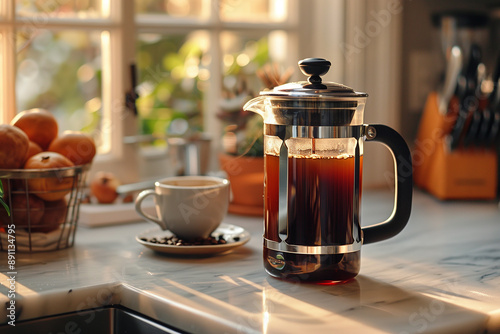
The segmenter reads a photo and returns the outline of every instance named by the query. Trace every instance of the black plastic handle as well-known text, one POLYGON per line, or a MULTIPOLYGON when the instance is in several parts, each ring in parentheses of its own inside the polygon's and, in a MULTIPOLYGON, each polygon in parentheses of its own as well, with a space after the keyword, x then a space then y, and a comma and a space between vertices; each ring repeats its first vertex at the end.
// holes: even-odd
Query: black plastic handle
POLYGON ((363 233, 364 237, 363 244, 368 244, 384 240, 393 237, 402 231, 406 225, 410 217, 412 204, 413 186, 413 180, 412 161, 410 151, 405 141, 399 133, 386 125, 366 125, 366 140, 380 142, 388 146, 393 154, 395 165, 395 172, 396 176, 395 183, 395 205, 392 215, 384 222, 363 228, 363 233))

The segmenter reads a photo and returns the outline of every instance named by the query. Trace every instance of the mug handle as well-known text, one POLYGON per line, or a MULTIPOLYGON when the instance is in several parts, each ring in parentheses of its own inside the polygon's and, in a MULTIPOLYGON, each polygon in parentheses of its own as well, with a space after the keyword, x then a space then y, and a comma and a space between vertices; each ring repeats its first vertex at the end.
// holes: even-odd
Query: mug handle
POLYGON ((157 217, 151 215, 143 211, 142 207, 142 203, 145 198, 149 196, 154 196, 156 201, 156 199, 159 195, 152 189, 148 189, 150 190, 145 190, 140 193, 137 197, 135 201, 135 209, 138 214, 144 218, 153 222, 157 223, 162 229, 166 231, 167 227, 164 222, 157 217))
POLYGON ((392 237, 401 232, 406 225, 410 217, 411 212, 413 188, 412 165, 412 160, 410 151, 405 141, 401 135, 393 129, 387 126, 379 124, 365 126, 366 141, 373 141, 380 142, 386 145, 392 153, 395 165, 395 172, 396 176, 395 185, 395 202, 393 211, 391 215, 386 221, 363 228, 363 233, 364 237, 363 244, 368 244, 384 240, 392 237))

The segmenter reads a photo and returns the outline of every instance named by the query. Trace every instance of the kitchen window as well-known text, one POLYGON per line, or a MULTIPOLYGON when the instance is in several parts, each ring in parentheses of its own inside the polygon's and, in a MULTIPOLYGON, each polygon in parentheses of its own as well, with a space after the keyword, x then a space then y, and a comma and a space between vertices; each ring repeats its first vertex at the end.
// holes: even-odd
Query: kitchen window
MULTIPOLYGON (((144 160, 142 153, 149 145, 123 143, 126 137, 183 131, 187 123, 190 129, 208 131, 214 140, 213 147, 218 149, 222 126, 216 115, 220 108, 221 97, 233 93, 241 83, 241 76, 233 75, 238 71, 246 75, 246 80, 256 85, 255 69, 264 62, 276 62, 284 69, 291 67, 296 71, 291 80, 304 80, 296 67, 297 59, 314 56, 329 58, 334 63, 325 80, 341 82, 371 93, 370 88, 389 87, 393 90, 378 92, 369 102, 395 95, 398 60, 397 47, 400 14, 392 15, 390 24, 370 40, 370 44, 347 57, 340 43, 354 44, 357 31, 363 30, 371 19, 370 13, 384 10, 397 0, 316 1, 278 0, 260 0, 256 1, 230 0, 13 0, 0 3, 0 116, 5 124, 20 110, 35 107, 47 108, 57 115, 62 129, 82 130, 93 133, 99 146, 99 154, 93 164, 93 170, 114 170, 125 183, 142 178, 140 162, 144 160), (138 116, 126 107, 125 94, 132 91, 131 63, 135 65, 138 116), (256 64, 252 58, 259 47, 266 47, 267 58, 256 64)), ((397 108, 377 107, 377 121, 397 127, 397 108)), ((393 99, 392 106, 398 101, 393 99)))
POLYGON ((221 127, 215 115, 224 90, 234 90, 242 73, 254 81, 256 68, 269 61, 283 63, 288 53, 288 34, 294 27, 291 18, 293 0, 261 0, 252 2, 233 0, 145 0, 128 1, 108 0, 66 0, 36 1, 16 0, 2 2, 0 9, 0 63, 2 75, 0 82, 0 111, 3 122, 8 122, 17 112, 36 107, 48 109, 56 115, 61 129, 80 130, 93 134, 98 146, 99 157, 94 161, 94 168, 121 170, 124 178, 137 179, 139 171, 136 162, 143 145, 126 144, 123 139, 130 136, 174 134, 188 130, 210 132, 213 137, 220 136, 221 127), (131 93, 132 71, 136 76, 137 116, 126 106, 125 93, 131 93), (260 63, 254 64, 259 45, 264 45, 267 53, 260 63), (239 75, 233 70, 237 65, 239 75))

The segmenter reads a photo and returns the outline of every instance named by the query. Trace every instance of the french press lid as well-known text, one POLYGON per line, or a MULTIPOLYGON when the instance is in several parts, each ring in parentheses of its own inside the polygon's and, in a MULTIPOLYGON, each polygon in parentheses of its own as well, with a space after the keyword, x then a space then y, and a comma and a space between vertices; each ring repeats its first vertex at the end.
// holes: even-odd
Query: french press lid
MULTIPOLYGON (((266 123, 294 125, 331 126, 351 125, 359 106, 363 108, 367 93, 356 92, 351 88, 341 84, 330 82, 322 82, 321 76, 327 73, 331 65, 330 61, 320 58, 307 58, 298 62, 300 70, 308 76, 308 80, 280 85, 271 90, 260 91, 260 96, 266 99, 267 110, 264 117, 266 123)), ((358 117, 362 120, 362 111, 358 117)))
POLYGON ((330 99, 333 98, 352 98, 367 97, 367 93, 356 92, 351 88, 342 84, 331 82, 323 82, 321 77, 327 73, 331 66, 331 62, 322 58, 308 58, 299 61, 298 65, 302 73, 309 77, 306 81, 293 82, 278 86, 271 90, 267 90, 260 92, 260 95, 268 96, 297 97, 310 97, 330 99))

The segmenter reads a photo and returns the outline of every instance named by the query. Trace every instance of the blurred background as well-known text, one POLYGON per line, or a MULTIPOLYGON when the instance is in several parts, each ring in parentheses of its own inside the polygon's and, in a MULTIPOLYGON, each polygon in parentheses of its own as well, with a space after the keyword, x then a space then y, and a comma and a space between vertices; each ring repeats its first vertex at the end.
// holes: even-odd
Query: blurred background
MULTIPOLYGON (((308 57, 323 57, 332 61, 332 68, 324 80, 340 82, 369 94, 365 122, 384 123, 400 131, 410 144, 414 141, 427 96, 441 85, 446 65, 446 56, 443 52, 443 32, 435 14, 452 11, 473 12, 482 15, 484 22, 477 23, 468 31, 483 49, 486 78, 493 76, 499 42, 500 1, 402 0, 309 0, 141 0, 129 1, 107 0, 13 0, 0 5, 0 111, 3 121, 7 122, 18 112, 32 108, 45 108, 55 114, 62 129, 79 130, 92 134, 98 145, 99 157, 95 160, 93 170, 114 170, 125 183, 163 176, 170 138, 196 138, 201 135, 210 137, 213 157, 225 149, 224 136, 243 127, 243 134, 234 134, 243 144, 242 154, 250 151, 247 146, 254 144, 260 126, 258 116, 242 114, 241 105, 267 86, 258 71, 268 67, 266 73, 279 79, 284 77, 290 81, 304 80, 296 65, 298 60, 308 57)), ((389 153, 382 148, 366 149, 366 157, 370 162, 364 181, 366 186, 387 186, 392 167, 389 153)), ((218 159, 210 159, 210 169, 217 170, 218 159)))

